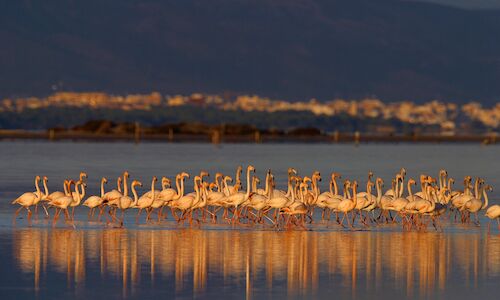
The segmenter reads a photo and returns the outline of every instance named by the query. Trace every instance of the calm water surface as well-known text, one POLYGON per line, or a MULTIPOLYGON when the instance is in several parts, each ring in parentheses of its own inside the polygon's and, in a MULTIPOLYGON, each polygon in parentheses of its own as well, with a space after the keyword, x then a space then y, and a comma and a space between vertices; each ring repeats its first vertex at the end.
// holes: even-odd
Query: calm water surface
MULTIPOLYGON (((308 145, 304 144, 224 145, 220 147, 204 144, 53 143, 39 142, 0 142, 0 260, 0 293, 2 299, 75 297, 85 299, 92 297, 110 299, 156 297, 201 298, 328 298, 385 299, 389 297, 470 299, 482 297, 493 300, 500 291, 500 236, 495 229, 487 235, 485 218, 481 218, 481 227, 454 224, 444 217, 444 232, 401 232, 400 225, 390 225, 352 231, 318 222, 306 231, 278 232, 265 228, 229 227, 225 225, 202 225, 196 228, 178 227, 170 221, 163 224, 135 225, 132 214, 127 216, 125 229, 103 228, 101 224, 86 222, 86 209, 80 207, 77 212, 77 230, 61 224, 54 228, 40 217, 30 228, 23 217, 12 223, 14 208, 8 203, 23 192, 33 190, 33 176, 37 174, 49 176, 49 189, 59 190, 65 177, 76 177, 82 169, 89 174, 89 194, 98 194, 100 177, 116 178, 127 168, 133 178, 148 183, 152 175, 173 177, 182 170, 197 174, 201 168, 233 175, 236 165, 252 163, 262 178, 269 167, 276 175, 279 186, 285 184, 287 167, 294 166, 303 175, 317 169, 325 176, 333 171, 340 172, 344 178, 357 178, 363 183, 369 170, 388 181, 401 166, 406 167, 411 178, 423 172, 435 175, 443 167, 460 183, 465 175, 480 176, 495 187, 489 201, 498 203, 500 186, 500 150, 498 146, 484 147, 477 145, 386 145, 308 145)), ((115 188, 111 179, 107 188, 115 188)), ((322 188, 328 188, 325 179, 322 188)))

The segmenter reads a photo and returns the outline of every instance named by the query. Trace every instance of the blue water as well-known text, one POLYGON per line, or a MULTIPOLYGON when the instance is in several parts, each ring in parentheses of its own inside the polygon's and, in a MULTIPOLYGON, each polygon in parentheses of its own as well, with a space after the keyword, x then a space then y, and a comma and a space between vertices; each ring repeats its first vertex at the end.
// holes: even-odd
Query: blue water
POLYGON ((490 194, 490 203, 498 203, 500 184, 499 146, 448 144, 373 144, 356 147, 352 145, 262 144, 234 144, 217 147, 209 144, 173 144, 147 143, 136 145, 128 143, 14 142, 0 142, 0 239, 0 293, 2 299, 51 298, 69 297, 87 299, 91 297, 108 299, 156 297, 197 298, 353 298, 357 299, 400 298, 480 298, 491 299, 499 292, 500 266, 500 236, 494 225, 489 235, 486 228, 487 220, 481 217, 481 226, 456 224, 443 216, 443 232, 435 232, 431 226, 426 232, 403 232, 399 223, 370 227, 357 226, 355 230, 345 229, 332 222, 327 224, 318 220, 305 231, 277 231, 269 227, 257 227, 201 224, 192 227, 177 225, 170 217, 161 224, 135 224, 135 213, 128 212, 123 230, 87 221, 86 208, 77 207, 75 229, 61 221, 55 228, 40 215, 30 228, 23 214, 13 225, 12 216, 15 209, 9 202, 25 191, 33 191, 33 175, 48 175, 50 190, 62 190, 62 181, 67 177, 76 178, 82 169, 89 174, 87 194, 99 194, 99 179, 105 175, 110 181, 106 189, 115 188, 115 179, 125 170, 146 184, 141 192, 146 191, 152 175, 173 177, 182 170, 196 175, 202 168, 213 174, 218 171, 234 176, 236 165, 253 164, 262 180, 270 167, 275 175, 278 186, 284 189, 287 168, 294 166, 302 176, 318 169, 323 174, 322 190, 327 189, 328 175, 333 171, 341 173, 343 178, 358 179, 363 187, 369 169, 387 182, 402 166, 408 170, 408 176, 416 178, 421 172, 436 176, 440 168, 446 168, 459 189, 464 175, 480 176, 495 188, 490 194))

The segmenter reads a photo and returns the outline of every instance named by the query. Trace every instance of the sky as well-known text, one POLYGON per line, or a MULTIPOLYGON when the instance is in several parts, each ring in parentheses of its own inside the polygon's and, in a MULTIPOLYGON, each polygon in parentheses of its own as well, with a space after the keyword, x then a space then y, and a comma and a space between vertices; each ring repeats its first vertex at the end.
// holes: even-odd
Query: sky
POLYGON ((416 0, 418 1, 422 1, 442 4, 445 5, 455 6, 464 8, 477 9, 500 9, 500 0, 416 0))

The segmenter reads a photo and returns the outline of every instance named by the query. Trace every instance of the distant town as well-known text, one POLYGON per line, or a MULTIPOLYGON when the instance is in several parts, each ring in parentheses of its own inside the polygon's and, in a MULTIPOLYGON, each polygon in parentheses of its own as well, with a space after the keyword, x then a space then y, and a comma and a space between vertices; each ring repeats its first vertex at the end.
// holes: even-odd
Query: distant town
MULTIPOLYGON (((214 123, 218 112, 227 117, 232 112, 242 112, 241 122, 262 127, 267 125, 245 117, 245 113, 273 114, 280 113, 308 114, 309 121, 303 125, 299 117, 289 122, 288 127, 317 127, 325 131, 336 130, 336 125, 315 126, 314 119, 325 120, 339 118, 356 120, 360 125, 367 122, 376 124, 363 130, 381 133, 397 133, 402 124, 410 128, 430 128, 442 134, 452 135, 465 132, 497 132, 500 122, 500 101, 494 107, 482 107, 481 103, 473 102, 461 105, 436 101, 419 104, 408 101, 386 103, 379 99, 369 98, 357 100, 335 99, 330 101, 322 102, 312 99, 308 101, 291 101, 271 99, 254 95, 242 95, 231 97, 197 93, 189 95, 163 95, 157 92, 146 94, 116 95, 98 92, 58 92, 46 97, 31 97, 11 99, 7 98, 0 101, 0 127, 5 128, 12 128, 17 125, 5 119, 28 112, 32 115, 39 111, 58 110, 62 111, 83 109, 87 111, 86 118, 79 121, 88 121, 94 118, 92 111, 100 111, 129 112, 140 112, 143 119, 147 112, 156 113, 172 111, 181 108, 199 111, 209 109, 215 116, 206 123, 214 123)), ((167 116, 163 119, 158 117, 154 122, 184 121, 181 116, 171 119, 167 116)), ((106 118, 106 115, 98 114, 95 118, 106 118)), ((61 123, 55 125, 64 127, 66 120, 61 123)), ((193 122, 191 118, 186 122, 193 122)))

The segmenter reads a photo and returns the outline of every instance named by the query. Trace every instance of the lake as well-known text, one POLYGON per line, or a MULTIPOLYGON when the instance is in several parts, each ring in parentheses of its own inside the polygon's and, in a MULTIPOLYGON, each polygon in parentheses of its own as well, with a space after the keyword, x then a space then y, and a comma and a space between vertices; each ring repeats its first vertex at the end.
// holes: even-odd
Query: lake
MULTIPOLYGON (((54 227, 40 215, 30 228, 25 219, 25 211, 13 224, 12 216, 16 208, 9 203, 23 192, 33 190, 34 175, 48 175, 50 190, 61 190, 64 178, 77 178, 80 171, 88 172, 88 194, 98 194, 100 177, 105 176, 110 180, 106 189, 115 188, 115 179, 125 170, 145 184, 141 192, 147 191, 152 175, 173 178, 180 170, 196 175, 202 168, 213 174, 217 171, 233 176, 237 165, 253 164, 262 180, 267 169, 273 169, 279 188, 285 188, 287 167, 295 167, 302 176, 317 170, 322 174, 321 190, 327 189, 329 174, 333 171, 341 173, 343 178, 357 179, 363 191, 369 170, 388 182, 401 167, 408 169, 408 177, 418 178, 420 172, 436 176, 440 168, 445 168, 456 181, 455 188, 462 189, 461 182, 465 175, 480 176, 495 188, 490 194, 490 203, 498 203, 500 184, 500 147, 466 144, 363 144, 359 146, 339 144, 226 144, 215 146, 210 144, 144 143, 136 145, 129 143, 89 143, 22 141, 2 141, 0 145, 0 224, 0 292, 2 299, 45 298, 140 298, 149 297, 204 298, 351 298, 355 299, 410 298, 493 298, 500 290, 500 237, 495 225, 489 235, 486 229, 487 219, 481 217, 481 226, 453 223, 448 216, 443 216, 443 232, 435 232, 432 226, 425 232, 403 232, 399 224, 344 229, 333 222, 327 224, 317 219, 307 230, 279 231, 263 226, 257 227, 201 224, 192 227, 176 225, 171 218, 161 224, 135 224, 133 214, 128 212, 124 229, 108 227, 96 222, 87 222, 87 208, 77 207, 76 229, 61 223, 54 227)), ((192 181, 188 181, 188 189, 192 191, 192 181)))

